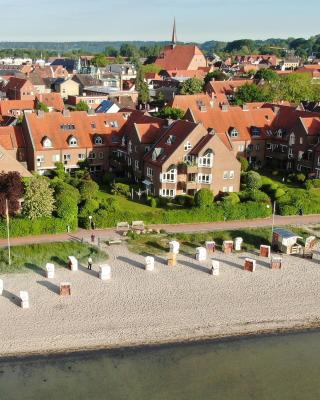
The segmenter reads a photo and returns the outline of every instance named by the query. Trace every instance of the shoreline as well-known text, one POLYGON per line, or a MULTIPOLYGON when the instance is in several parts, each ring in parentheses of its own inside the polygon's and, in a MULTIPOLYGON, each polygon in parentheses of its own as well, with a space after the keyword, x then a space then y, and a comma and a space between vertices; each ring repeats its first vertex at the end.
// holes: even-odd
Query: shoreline
POLYGON ((320 331, 320 320, 316 320, 312 322, 301 322, 296 325, 292 326, 283 327, 248 331, 244 332, 225 333, 214 335, 208 335, 177 339, 166 339, 158 341, 151 341, 147 343, 134 342, 130 343, 122 343, 110 345, 105 345, 85 346, 78 348, 59 348, 47 350, 28 352, 13 352, 0 357, 0 363, 5 363, 25 361, 33 361, 45 359, 57 359, 67 357, 77 357, 94 355, 101 352, 105 353, 133 351, 145 351, 171 347, 192 345, 219 344, 243 340, 258 339, 274 336, 293 335, 320 331))
POLYGON ((256 253, 224 254, 220 252, 214 253, 214 259, 220 261, 220 276, 210 276, 211 260, 199 264, 192 255, 179 254, 177 267, 168 267, 164 256, 155 256, 155 269, 152 273, 145 270, 143 256, 131 253, 125 245, 109 248, 109 263, 112 269, 112 279, 102 282, 97 275, 97 266, 91 271, 81 264, 77 273, 64 268, 56 270, 55 278, 48 280, 40 271, 24 274, 8 274, 4 276, 5 295, 0 297, 0 313, 2 322, 0 326, 0 360, 56 355, 63 355, 105 350, 117 350, 226 340, 275 334, 282 334, 320 328, 320 294, 318 286, 320 279, 320 254, 318 250, 312 260, 284 255, 282 270, 271 270, 267 259, 261 257, 256 253), (17 298, 20 290, 28 290, 30 298, 30 309, 20 309, 17 298), (258 261, 255 273, 244 272, 243 267, 245 257, 253 257, 258 261), (72 295, 65 297, 59 296, 59 282, 71 282, 72 295))

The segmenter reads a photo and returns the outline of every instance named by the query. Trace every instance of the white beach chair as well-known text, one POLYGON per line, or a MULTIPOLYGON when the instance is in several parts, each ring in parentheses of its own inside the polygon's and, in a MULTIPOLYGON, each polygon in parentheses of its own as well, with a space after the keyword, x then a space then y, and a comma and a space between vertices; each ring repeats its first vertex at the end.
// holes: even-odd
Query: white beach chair
POLYGON ((154 257, 148 256, 145 259, 145 270, 148 271, 153 271, 154 269, 154 257))
POLYGON ((29 308, 29 296, 28 292, 24 291, 20 291, 20 294, 19 294, 21 302, 21 306, 24 310, 25 309, 29 308))
POLYGON ((111 268, 108 264, 104 264, 99 266, 99 278, 102 280, 107 280, 111 279, 111 268))
POLYGON ((54 277, 55 272, 55 268, 54 264, 50 263, 47 263, 46 266, 46 277, 49 279, 53 279, 54 277))

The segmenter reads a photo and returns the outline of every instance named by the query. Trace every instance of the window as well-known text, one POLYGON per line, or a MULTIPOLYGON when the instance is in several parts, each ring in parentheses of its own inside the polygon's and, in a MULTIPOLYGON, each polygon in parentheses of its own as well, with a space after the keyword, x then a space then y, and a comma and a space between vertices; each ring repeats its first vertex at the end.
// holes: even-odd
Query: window
POLYGON ((170 182, 175 183, 177 178, 177 170, 174 168, 171 169, 164 173, 160 174, 160 181, 163 182, 170 182))
POLYGON ((104 125, 107 127, 111 126, 110 125, 108 121, 104 121, 104 125))
POLYGON ((260 150, 260 144, 258 144, 255 146, 255 150, 258 151, 260 150))
POLYGON ((99 152, 98 157, 100 158, 98 159, 103 159, 104 157, 104 153, 103 152, 99 152))
POLYGON ((297 164, 297 171, 301 171, 301 164, 297 164))
POLYGON ((52 142, 48 137, 44 137, 42 141, 43 147, 47 148, 51 148, 52 146, 52 142))
POLYGON ((73 124, 64 124, 60 125, 60 128, 64 130, 73 130, 75 129, 75 125, 73 124))
POLYGON ((229 171, 224 171, 223 176, 223 178, 224 180, 229 179, 234 179, 235 174, 233 170, 229 171))
POLYGON ((290 134, 289 141, 289 145, 291 146, 295 144, 295 136, 293 132, 290 134))
POLYGON ((128 146, 128 152, 131 153, 132 151, 132 143, 129 139, 128 146))
POLYGON ((97 145, 102 145, 103 143, 103 141, 101 137, 100 136, 96 136, 98 137, 95 137, 94 143, 97 145))
POLYGON ((228 192, 228 187, 223 187, 222 191, 225 193, 226 192, 228 192))
POLYGON ((139 161, 137 160, 135 160, 135 169, 138 170, 139 170, 139 161))
POLYGON ((55 162, 59 162, 60 160, 60 155, 59 154, 56 154, 52 155, 52 161, 55 162))
POLYGON ((96 153, 92 151, 90 151, 88 157, 88 159, 96 159, 96 153))
POLYGON ((165 197, 175 197, 176 193, 175 189, 160 189, 159 194, 160 196, 165 197))
POLYGON ((118 122, 116 121, 110 121, 110 126, 114 128, 118 128, 118 122))
POLYGON ((245 148, 244 144, 240 144, 238 147, 238 151, 240 152, 244 152, 245 148))
POLYGON ((303 139, 304 138, 300 137, 300 141, 299 141, 302 146, 303 143, 303 139))
POLYGON ((80 153, 79 155, 78 153, 78 159, 81 160, 85 160, 86 156, 84 153, 80 153))
POLYGON ((188 140, 184 145, 184 151, 188 151, 191 150, 192 146, 190 142, 188 140))
POLYGON ((320 156, 318 156, 317 159, 317 165, 320 166, 320 156))
POLYGON ((128 157, 128 166, 131 166, 132 165, 132 161, 131 157, 128 157))
MULTIPOLYGON (((91 127, 95 129, 96 128, 96 124, 97 123, 93 122, 91 123, 91 127)), ((90 101, 89 100, 89 102, 90 102, 90 101)))
POLYGON ((251 128, 251 135, 254 137, 259 137, 261 133, 261 129, 257 127, 253 126, 251 128))
POLYGON ((188 176, 188 181, 191 182, 195 182, 196 180, 196 174, 194 173, 189 173, 188 176))
POLYGON ((298 160, 301 160, 303 157, 304 152, 303 151, 299 151, 298 154, 298 160))
POLYGON ((267 143, 266 146, 267 150, 272 150, 272 144, 271 143, 267 143))
POLYGON ((228 190, 229 192, 233 192, 234 191, 233 186, 229 186, 228 190))
POLYGON ((145 149, 144 150, 146 154, 150 149, 150 146, 145 146, 145 149))
POLYGON ((212 182, 212 175, 210 174, 198 174, 198 183, 209 184, 212 182))
POLYGON ((289 148, 288 155, 291 159, 293 156, 293 152, 292 148, 289 148))
POLYGON ((152 168, 147 167, 147 176, 149 177, 153 177, 153 173, 154 173, 152 168))
POLYGON ((198 166, 200 167, 204 167, 211 168, 213 163, 213 155, 211 151, 210 151, 203 155, 205 156, 199 157, 198 162, 198 166))
POLYGON ((235 138, 238 137, 239 134, 236 128, 230 128, 229 131, 229 135, 231 138, 235 138))
POLYGON ((69 146, 77 146, 78 142, 77 144, 77 139, 75 137, 71 137, 70 139, 69 137, 69 146))
POLYGON ((45 161, 44 155, 38 155, 37 158, 37 162, 40 163, 45 161))
POLYGON ((70 161, 71 159, 71 155, 69 154, 64 154, 63 159, 64 157, 64 161, 70 161))

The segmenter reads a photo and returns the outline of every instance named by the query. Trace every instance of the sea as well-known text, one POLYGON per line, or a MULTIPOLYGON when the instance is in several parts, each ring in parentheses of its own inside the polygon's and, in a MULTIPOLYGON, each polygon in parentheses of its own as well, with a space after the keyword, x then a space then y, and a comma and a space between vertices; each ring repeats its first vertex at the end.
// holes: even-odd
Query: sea
POLYGON ((124 349, 104 350, 45 356, 38 356, 10 359, 0 359, 0 400, 156 400, 315 400, 320 399, 320 331, 304 332, 208 341, 204 342, 124 349))

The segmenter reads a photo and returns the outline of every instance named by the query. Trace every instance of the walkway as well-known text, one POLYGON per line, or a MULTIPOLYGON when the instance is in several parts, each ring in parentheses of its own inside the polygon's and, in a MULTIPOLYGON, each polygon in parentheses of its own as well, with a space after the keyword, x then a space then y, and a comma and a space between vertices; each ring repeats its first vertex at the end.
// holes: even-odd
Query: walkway
MULTIPOLYGON (((248 228, 268 227, 272 226, 272 217, 266 218, 248 220, 212 222, 202 223, 180 224, 165 225, 167 224, 152 225, 148 225, 148 228, 157 229, 162 229, 170 233, 191 232, 205 232, 219 230, 230 230, 248 228)), ((28 244, 57 242, 71 240, 82 240, 89 241, 92 232, 84 229, 79 229, 78 231, 73 233, 55 234, 15 238, 11 238, 10 242, 12 246, 28 244)), ((307 215, 305 216, 275 216, 275 226, 294 225, 304 225, 320 223, 320 215, 307 215)), ((115 227, 101 230, 97 228, 94 232, 96 238, 105 239, 117 236, 115 227)), ((4 247, 7 246, 7 239, 0 239, 0 247, 4 247)))

